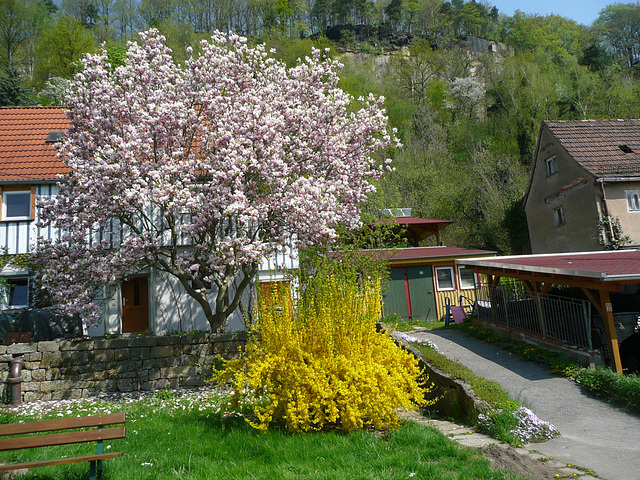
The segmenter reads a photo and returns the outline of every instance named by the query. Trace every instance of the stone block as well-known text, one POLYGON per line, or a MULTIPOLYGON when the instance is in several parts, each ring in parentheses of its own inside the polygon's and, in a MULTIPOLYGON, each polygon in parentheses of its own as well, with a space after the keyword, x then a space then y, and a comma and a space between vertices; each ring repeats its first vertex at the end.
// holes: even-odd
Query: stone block
POLYGON ((173 346, 167 345, 169 346, 159 346, 151 348, 150 357, 153 358, 160 358, 173 356, 173 350, 174 352, 173 346))
POLYGON ((5 355, 7 352, 7 347, 9 346, 1 345, 0 346, 0 355, 5 355))
POLYGON ((47 371, 44 369, 36 369, 31 371, 31 377, 32 381, 37 382, 45 381, 46 379, 46 375, 47 371))
POLYGON ((94 341, 94 349, 115 349, 126 348, 129 346, 128 339, 102 339, 94 341))
POLYGON ((129 349, 130 358, 135 359, 141 358, 142 351, 148 349, 144 348, 145 349, 138 347, 133 347, 129 349))
POLYGON ((59 352, 47 352, 43 354, 41 362, 41 368, 46 368, 59 367, 62 363, 62 354, 59 352))
POLYGON ((106 364, 103 362, 97 362, 91 364, 91 371, 96 372, 104 371, 106 367, 106 364))
POLYGON ((49 381, 55 380, 59 380, 63 377, 62 376, 60 368, 49 368, 46 372, 46 380, 49 381))
POLYGON ((205 383, 203 378, 198 376, 194 376, 192 377, 188 377, 183 379, 181 383, 182 387, 190 387, 188 388, 203 386, 205 383))
POLYGON ((39 388, 40 382, 31 381, 29 382, 23 382, 21 385, 21 389, 23 393, 26 392, 35 392, 39 391, 39 388))
POLYGON ((182 341, 182 337, 180 336, 168 336, 164 337, 158 337, 158 346, 175 345, 180 345, 182 341))
POLYGON ((117 383, 117 385, 118 391, 123 392, 129 392, 134 391, 134 383, 132 379, 119 379, 117 383))
POLYGON ((184 341, 183 343, 198 344, 208 344, 209 340, 210 334, 202 332, 188 335, 182 337, 184 341))
POLYGON ((93 391, 93 395, 104 393, 114 392, 117 391, 117 379, 111 378, 106 380, 94 382, 92 387, 93 391))
POLYGON ((130 351, 127 347, 127 349, 119 349, 114 351, 114 360, 118 361, 129 360, 130 356, 130 351))
POLYGON ((17 355, 33 353, 37 351, 37 344, 33 343, 21 343, 19 344, 14 344, 7 346, 7 354, 17 355))
POLYGON ((51 392, 51 400, 60 400, 77 399, 82 398, 82 388, 72 388, 70 389, 59 390, 51 392))
POLYGON ((13 358, 13 356, 9 354, 0 354, 0 362, 10 362, 13 358))
POLYGON ((89 362, 89 354, 84 351, 73 351, 62 355, 61 366, 72 366, 87 365, 89 362))
POLYGON ((58 341, 42 341, 37 344, 37 350, 40 352, 52 352, 59 351, 60 349, 61 343, 58 341))
POLYGON ((66 382, 61 380, 56 380, 58 381, 48 381, 40 382, 39 387, 40 392, 45 393, 51 392, 64 388, 66 382))
POLYGON ((65 341, 59 343, 59 351, 71 351, 84 352, 89 351, 94 349, 94 341, 90 340, 84 341, 65 341))
POLYGON ((118 373, 119 374, 129 371, 129 362, 127 361, 118 361, 120 362, 116 362, 116 366, 115 369, 118 373))
POLYGON ((94 362, 111 362, 114 358, 114 350, 110 349, 102 349, 98 350, 94 350, 92 357, 94 362))
POLYGON ((31 403, 40 400, 40 396, 39 392, 31 391, 29 392, 24 392, 23 397, 23 402, 26 403, 31 403))
POLYGON ((43 356, 43 353, 39 352, 35 352, 24 356, 25 361, 34 362, 40 362, 43 356))
POLYGON ((158 337, 133 337, 128 339, 128 347, 154 347, 158 345, 158 337))

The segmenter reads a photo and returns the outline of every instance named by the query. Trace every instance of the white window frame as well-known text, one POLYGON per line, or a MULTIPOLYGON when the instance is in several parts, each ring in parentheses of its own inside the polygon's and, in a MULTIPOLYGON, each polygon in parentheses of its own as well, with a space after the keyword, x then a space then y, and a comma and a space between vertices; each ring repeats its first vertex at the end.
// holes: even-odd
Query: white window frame
POLYGON ((640 212, 640 191, 635 190, 633 191, 625 191, 627 207, 628 212, 640 212))
POLYGON ((554 155, 545 160, 546 174, 547 178, 558 172, 558 168, 556 156, 554 155))
POLYGON ((474 273, 470 267, 462 266, 458 266, 458 274, 459 286, 460 290, 467 290, 476 288, 476 287, 478 283, 476 274, 474 273), (472 285, 463 285, 463 278, 462 271, 464 270, 468 270, 472 272, 472 285))
POLYGON ((32 209, 31 205, 32 199, 32 190, 10 190, 8 191, 3 191, 2 200, 2 221, 11 221, 32 220, 32 209), (28 212, 27 216, 13 216, 11 217, 7 216, 7 198, 10 196, 14 196, 16 195, 28 195, 29 199, 28 208, 28 212))
POLYGON ((441 266, 439 267, 435 267, 436 286, 438 291, 456 291, 456 281, 454 267, 452 266, 441 266), (439 270, 447 270, 450 272, 451 280, 451 287, 441 287, 438 275, 439 270))
POLYGON ((29 287, 30 283, 28 277, 20 276, 3 276, 3 285, 2 300, 3 308, 8 309, 15 309, 24 308, 29 306, 29 287), (22 282, 26 281, 27 295, 26 299, 26 303, 15 304, 11 304, 12 298, 12 294, 15 287, 15 283, 19 281, 22 282))
POLYGON ((562 226, 566 224, 566 218, 564 214, 563 207, 561 206, 553 209, 554 227, 558 227, 562 226))

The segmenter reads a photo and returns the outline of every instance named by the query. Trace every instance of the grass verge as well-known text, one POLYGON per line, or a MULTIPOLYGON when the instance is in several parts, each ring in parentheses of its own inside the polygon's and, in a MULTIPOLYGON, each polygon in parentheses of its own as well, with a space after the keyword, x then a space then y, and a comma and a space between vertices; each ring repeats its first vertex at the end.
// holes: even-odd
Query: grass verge
MULTIPOLYGON (((44 410, 42 405, 32 411, 23 409, 20 413, 0 412, 2 422, 125 411, 127 415, 127 439, 108 441, 104 448, 114 451, 125 451, 125 457, 105 461, 104 480, 179 479, 337 479, 476 479, 515 480, 519 478, 513 473, 493 470, 486 459, 473 449, 461 447, 435 429, 408 422, 392 432, 359 431, 348 433, 329 431, 306 434, 290 434, 277 428, 264 433, 253 429, 239 416, 224 416, 222 407, 228 399, 216 393, 179 396, 164 393, 142 399, 126 398, 115 401, 61 402, 59 406, 44 410)), ((31 460, 94 453, 95 445, 52 447, 3 453, 1 461, 31 460)), ((88 469, 86 464, 36 468, 20 478, 25 480, 38 479, 77 480, 86 477, 88 469)))
POLYGON ((625 375, 620 375, 605 367, 600 367, 595 369, 581 369, 577 371, 573 377, 576 382, 591 393, 597 396, 624 407, 635 413, 640 413, 640 376, 635 374, 625 375))

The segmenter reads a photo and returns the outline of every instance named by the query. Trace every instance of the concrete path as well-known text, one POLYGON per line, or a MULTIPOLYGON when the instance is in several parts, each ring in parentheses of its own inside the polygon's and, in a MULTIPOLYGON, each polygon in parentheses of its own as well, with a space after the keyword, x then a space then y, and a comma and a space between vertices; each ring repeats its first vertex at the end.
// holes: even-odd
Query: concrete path
POLYGON ((495 346, 467 336, 460 331, 418 329, 407 333, 414 337, 428 340, 437 346, 440 353, 472 370, 475 374, 498 382, 515 398, 535 412, 538 417, 555 425, 560 430, 561 436, 544 443, 529 445, 529 450, 533 449, 548 457, 567 464, 579 465, 596 473, 598 478, 614 480, 640 480, 640 417, 588 395, 571 380, 552 376, 533 363, 521 361, 511 354, 495 346))

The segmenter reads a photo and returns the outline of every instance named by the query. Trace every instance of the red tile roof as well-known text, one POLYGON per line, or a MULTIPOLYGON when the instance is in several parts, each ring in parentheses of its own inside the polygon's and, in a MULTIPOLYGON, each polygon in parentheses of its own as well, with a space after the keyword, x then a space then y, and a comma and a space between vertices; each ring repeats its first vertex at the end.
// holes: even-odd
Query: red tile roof
POLYGON ((55 180, 58 175, 67 173, 68 169, 61 159, 56 158, 56 151, 53 147, 54 143, 45 141, 51 132, 65 132, 70 124, 61 108, 45 107, 11 107, 9 108, 0 108, 0 183, 35 180, 55 180))
POLYGON ((598 278, 604 280, 640 279, 640 250, 617 250, 619 251, 581 252, 557 254, 512 256, 501 257, 470 259, 456 262, 467 265, 473 265, 523 272, 544 273, 579 277, 598 278))
POLYGON ((571 156, 596 177, 640 175, 640 119, 626 119, 624 120, 595 120, 573 121, 547 121, 543 122, 560 142, 571 156))
MULTIPOLYGON (((455 247, 437 246, 431 247, 416 247, 396 249, 363 250, 360 252, 371 254, 379 258, 386 258, 389 262, 396 263, 400 263, 403 261, 414 260, 446 258, 453 258, 494 255, 497 252, 474 249, 470 249, 455 247)), ((339 257, 342 252, 332 252, 330 256, 339 257)))

